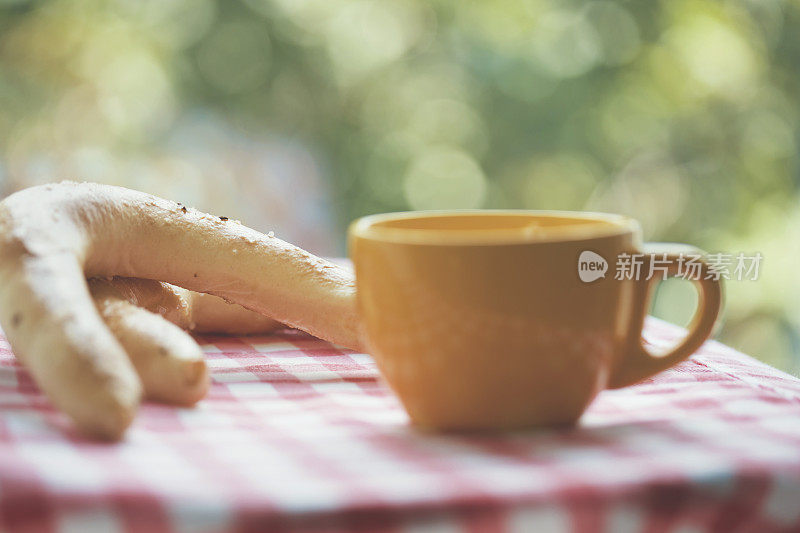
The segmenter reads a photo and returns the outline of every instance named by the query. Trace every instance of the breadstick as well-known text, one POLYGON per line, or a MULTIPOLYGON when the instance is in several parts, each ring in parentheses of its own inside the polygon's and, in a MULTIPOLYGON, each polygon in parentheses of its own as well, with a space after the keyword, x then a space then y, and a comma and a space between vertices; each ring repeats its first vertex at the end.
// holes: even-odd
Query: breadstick
POLYGON ((207 391, 209 383, 208 373, 202 351, 195 341, 184 330, 242 335, 268 332, 283 326, 278 322, 211 295, 186 290, 166 283, 143 279, 114 277, 109 279, 95 278, 89 280, 89 287, 96 306, 106 324, 125 349, 139 376, 147 399, 178 405, 192 405, 201 399, 207 391))
POLYGON ((229 303, 221 298, 208 294, 183 290, 188 293, 191 302, 192 318, 192 325, 191 330, 198 333, 216 333, 238 335, 250 335, 267 333, 285 326, 277 321, 244 308, 236 304, 229 303))
POLYGON ((6 216, 0 203, 0 320, 0 324, 16 356, 27 368, 35 381, 56 407, 72 419, 79 431, 96 437, 114 440, 119 439, 133 419, 140 400, 141 386, 133 366, 119 342, 103 323, 90 298, 78 259, 60 254, 36 254, 20 243, 12 241, 14 230, 2 219, 6 216))
POLYGON ((127 189, 97 184, 65 182, 22 190, 0 202, 0 323, 11 345, 45 393, 87 433, 117 439, 133 418, 141 391, 136 374, 122 347, 104 324, 88 292, 85 277, 109 277, 117 275, 165 281, 195 291, 213 294, 332 342, 359 350, 359 321, 356 310, 353 274, 279 239, 259 233, 225 217, 215 217, 151 195, 127 189))
POLYGON ((124 300, 135 306, 145 309, 160 316, 184 330, 190 330, 192 325, 192 295, 196 293, 162 282, 154 280, 115 276, 108 278, 94 278, 87 280, 96 305, 100 303, 98 299, 110 293, 116 297, 124 300))
MULTIPOLYGON (((149 399, 179 405, 192 405, 201 399, 208 390, 209 378, 203 352, 195 341, 183 330, 160 315, 139 306, 129 300, 130 293, 135 292, 137 284, 142 286, 139 295, 154 296, 153 284, 160 286, 157 282, 126 280, 117 284, 109 280, 93 279, 88 283, 96 306, 106 324, 123 346, 135 368, 143 385, 145 396, 149 399), (123 295, 115 285, 120 285, 127 289, 128 295, 123 295)), ((170 303, 174 304, 169 291, 163 290, 166 305, 159 305, 159 310, 178 318, 181 314, 181 308, 169 307, 170 303)))
POLYGON ((121 297, 133 304, 158 314, 183 329, 198 333, 212 333, 238 335, 247 335, 268 333, 285 326, 275 320, 244 308, 237 304, 229 303, 218 297, 185 289, 163 282, 134 278, 116 277, 108 279, 90 279, 90 287, 95 283, 101 282, 113 286, 121 297))

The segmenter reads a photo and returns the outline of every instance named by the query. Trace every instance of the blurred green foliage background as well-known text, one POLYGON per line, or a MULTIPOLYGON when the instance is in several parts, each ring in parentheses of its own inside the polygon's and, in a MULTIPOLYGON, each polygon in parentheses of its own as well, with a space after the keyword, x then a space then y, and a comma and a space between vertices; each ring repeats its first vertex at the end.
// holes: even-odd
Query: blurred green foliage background
MULTIPOLYGON (((797 279, 800 241, 797 140, 800 108, 800 10, 797 3, 769 0, 554 1, 384 0, 185 0, 49 1, 1 0, 0 6, 0 194, 41 182, 71 178, 126 185, 232 217, 323 254, 343 254, 346 224, 356 216, 383 211, 436 208, 506 208, 589 209, 629 214, 642 221, 646 239, 687 242, 709 250, 764 254, 759 281, 729 281, 723 341, 793 373, 800 372, 800 284, 797 279)), ((668 282, 660 287, 654 313, 684 324, 693 293, 688 283, 668 282)))

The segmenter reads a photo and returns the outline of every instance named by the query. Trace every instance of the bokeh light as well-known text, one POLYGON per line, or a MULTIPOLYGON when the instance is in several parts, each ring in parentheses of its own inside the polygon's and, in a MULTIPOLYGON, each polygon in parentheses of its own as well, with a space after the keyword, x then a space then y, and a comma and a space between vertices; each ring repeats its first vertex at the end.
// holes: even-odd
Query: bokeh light
POLYGON ((450 147, 434 147, 425 150, 413 160, 404 182, 405 195, 409 205, 413 209, 429 210, 434 209, 462 209, 479 208, 483 206, 486 192, 485 176, 477 162, 463 151, 450 147))
MULTIPOLYGON (((142 189, 240 220, 323 254, 343 255, 345 227, 355 216, 393 210, 456 208, 586 209, 620 212, 640 219, 648 240, 686 242, 708 250, 764 254, 759 282, 728 282, 726 321, 719 338, 791 372, 800 374, 800 285, 793 279, 800 256, 800 204, 798 150, 800 127, 800 6, 787 0, 661 0, 646 3, 615 0, 462 2, 455 0, 126 0, 94 2, 5 0, 0 3, 0 194, 30 185, 68 178, 106 182, 142 189)), ((686 321, 694 295, 687 283, 671 282, 661 285, 653 312, 674 321, 686 321)))

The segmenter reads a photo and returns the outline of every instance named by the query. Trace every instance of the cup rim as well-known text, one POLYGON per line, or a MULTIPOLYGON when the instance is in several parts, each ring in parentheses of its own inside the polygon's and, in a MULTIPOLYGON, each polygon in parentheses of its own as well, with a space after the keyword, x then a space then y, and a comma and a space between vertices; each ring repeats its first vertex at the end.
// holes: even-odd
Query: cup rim
POLYGON ((507 244, 527 244, 583 241, 629 234, 639 234, 641 230, 639 222, 628 216, 610 213, 583 211, 504 209, 467 209, 463 210, 436 210, 393 212, 369 215, 357 219, 350 224, 348 233, 351 237, 396 243, 438 245, 484 245, 507 244), (568 226, 556 231, 542 233, 521 228, 474 230, 437 230, 413 228, 393 228, 380 226, 382 222, 420 218, 444 218, 464 215, 473 216, 502 216, 513 215, 546 218, 570 218, 607 223, 602 225, 580 225, 568 226))

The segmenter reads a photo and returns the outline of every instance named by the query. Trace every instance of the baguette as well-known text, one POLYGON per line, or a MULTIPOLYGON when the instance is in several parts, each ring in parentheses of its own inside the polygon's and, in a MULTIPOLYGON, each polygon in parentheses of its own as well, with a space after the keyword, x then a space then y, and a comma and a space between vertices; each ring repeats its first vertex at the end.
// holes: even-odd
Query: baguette
POLYGON ((51 401, 71 418, 83 433, 110 439, 119 439, 134 417, 143 389, 125 348, 106 325, 91 296, 85 278, 121 276, 163 281, 189 290, 211 294, 343 346, 360 350, 359 325, 355 301, 355 285, 352 273, 277 238, 265 235, 224 217, 212 216, 162 198, 124 188, 90 183, 63 182, 24 189, 0 202, 0 322, 13 350, 51 401))

